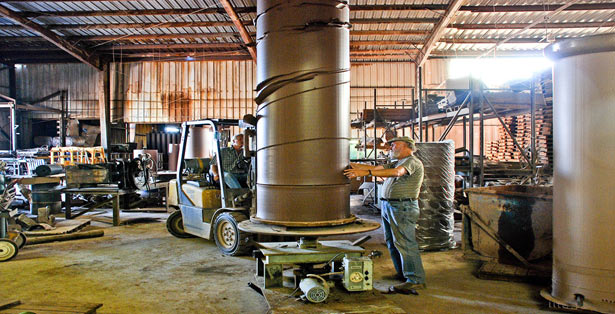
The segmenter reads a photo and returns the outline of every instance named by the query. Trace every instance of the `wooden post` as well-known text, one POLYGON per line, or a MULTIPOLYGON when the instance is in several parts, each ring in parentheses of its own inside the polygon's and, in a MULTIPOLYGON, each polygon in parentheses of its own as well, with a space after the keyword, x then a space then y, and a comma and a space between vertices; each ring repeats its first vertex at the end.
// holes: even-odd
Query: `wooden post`
POLYGON ((100 120, 101 140, 101 145, 105 150, 105 152, 108 156, 109 141, 111 129, 110 118, 110 63, 106 62, 103 65, 103 70, 99 74, 98 84, 99 92, 99 116, 100 120))

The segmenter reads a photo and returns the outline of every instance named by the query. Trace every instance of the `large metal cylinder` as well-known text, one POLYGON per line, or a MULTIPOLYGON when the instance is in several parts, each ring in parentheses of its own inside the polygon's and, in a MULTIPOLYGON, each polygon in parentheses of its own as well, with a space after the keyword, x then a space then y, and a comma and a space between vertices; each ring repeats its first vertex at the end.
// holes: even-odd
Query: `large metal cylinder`
POLYGON ((257 213, 255 219, 262 222, 290 226, 321 226, 341 224, 352 221, 349 208, 349 184, 342 172, 349 163, 349 91, 350 73, 349 50, 349 10, 346 2, 327 0, 303 1, 257 0, 257 98, 257 170, 257 213))
POLYGON ((615 247, 612 242, 615 237, 615 160, 615 138, 615 34, 608 34, 551 44, 544 52, 554 60, 554 157, 553 258, 552 296, 566 304, 602 312, 615 313, 615 247))
POLYGON ((211 158, 213 156, 214 142, 214 134, 210 127, 190 127, 190 129, 186 143, 185 159, 207 158, 211 158))
POLYGON ((424 179, 419 197, 419 204, 421 211, 420 216, 417 222, 416 237, 420 248, 424 250, 436 250, 453 248, 456 243, 453 236, 454 226, 454 200, 455 184, 454 180, 455 174, 455 148, 453 140, 438 142, 416 143, 417 151, 415 155, 424 164, 424 179))

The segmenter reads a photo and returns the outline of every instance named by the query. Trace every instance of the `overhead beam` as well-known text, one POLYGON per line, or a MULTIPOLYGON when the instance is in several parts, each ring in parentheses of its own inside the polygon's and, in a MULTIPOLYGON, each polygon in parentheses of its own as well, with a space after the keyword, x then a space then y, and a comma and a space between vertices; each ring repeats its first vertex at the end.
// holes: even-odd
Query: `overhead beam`
MULTIPOLYGON (((501 42, 504 38, 486 38, 468 39, 446 38, 442 38, 438 41, 440 42, 454 44, 490 44, 497 43, 501 42)), ((533 43, 540 43, 545 41, 545 38, 512 38, 507 40, 507 42, 512 43, 520 44, 533 43)))
MULTIPOLYGON (((561 3, 559 4, 531 5, 509 5, 487 6, 462 6, 459 11, 468 11, 478 13, 507 12, 536 12, 555 11, 565 3, 561 3)), ((564 9, 566 11, 577 11, 600 10, 606 10, 615 9, 615 3, 611 2, 612 3, 590 3, 574 4, 564 9)))
POLYGON ((351 55, 356 54, 368 54, 372 53, 379 54, 399 54, 414 53, 418 51, 417 49, 369 49, 371 50, 365 49, 351 49, 350 52, 351 55))
POLYGON ((397 36, 422 35, 426 35, 430 33, 430 31, 424 30, 369 30, 365 31, 350 31, 350 36, 369 36, 373 35, 382 36, 397 36))
MULTIPOLYGON (((99 47, 97 50, 143 49, 204 49, 231 48, 244 47, 243 43, 190 43, 188 44, 174 43, 168 44, 128 44, 99 47)), ((379 45, 406 45, 423 46, 423 40, 351 40, 349 45, 354 46, 379 45)), ((101 41, 112 40, 116 42, 120 42, 124 40, 153 40, 155 36, 145 35, 135 35, 135 37, 115 36, 111 36, 69 37, 73 40, 86 41, 101 41)), ((461 38, 440 38, 438 42, 465 44, 482 44, 497 43, 505 38, 479 38, 475 39, 461 38)), ((28 36, 24 37, 15 37, 10 36, 6 37, 0 37, 0 41, 6 40, 13 41, 34 42, 41 40, 37 37, 28 36)), ((521 37, 506 40, 512 43, 534 43, 543 41, 543 38, 532 38, 521 37)), ((194 37, 189 34, 177 34, 180 36, 174 38, 200 38, 194 37)), ((0 48, 1 52, 7 48, 0 48)), ((31 49, 41 50, 42 49, 30 48, 31 49)), ((174 37, 169 36, 169 40, 174 37)))
POLYGON ((452 0, 444 13, 441 17, 440 21, 436 24, 416 58, 416 66, 418 67, 422 66, 429 56, 435 45, 440 39, 443 36, 446 29, 464 2, 464 0, 452 0))
MULTIPOLYGON (((423 46, 423 42, 419 40, 376 40, 372 41, 350 41, 350 46, 366 46, 377 45, 375 46, 384 45, 406 45, 415 46, 414 49, 418 46, 423 46)), ((437 41, 446 43, 469 44, 489 44, 496 43, 500 42, 503 38, 482 38, 478 39, 452 38, 441 38, 437 41)), ((513 38, 508 42, 515 43, 538 43, 543 41, 543 38, 513 38)), ((423 51, 422 47, 421 47, 421 51, 423 51)))
MULTIPOLYGON (((519 30, 516 30, 510 33, 503 39, 499 41, 489 50, 482 55, 485 56, 495 50, 501 45, 505 43, 510 42, 515 39, 515 36, 526 30, 530 29, 534 26, 540 24, 539 20, 531 23, 524 28, 519 30)), ((568 8, 572 6, 581 0, 569 0, 568 3, 562 5, 557 8, 553 11, 545 14, 544 19, 548 19, 568 8)))
MULTIPOLYGON (((157 9, 135 10, 102 10, 90 11, 86 10, 82 11, 31 11, 23 12, 23 16, 28 18, 47 17, 86 17, 109 16, 128 16, 151 15, 184 15, 197 14, 201 15, 222 14, 226 13, 224 9, 220 8, 204 8, 202 9, 157 9)), ((240 13, 248 13, 248 11, 240 8, 237 12, 240 13)))
POLYGON ((402 60, 409 61, 413 62, 414 60, 413 56, 403 55, 380 55, 358 56, 352 56, 351 54, 350 59, 353 60, 402 60))
POLYGON ((97 51, 113 51, 120 52, 123 50, 146 50, 169 49, 214 49, 235 48, 239 48, 244 46, 239 43, 200 43, 194 44, 131 44, 108 46, 102 46, 97 49, 97 51))
POLYGON ((16 108, 19 109, 29 111, 41 111, 55 113, 62 113, 62 110, 57 109, 39 105, 27 104, 17 104, 16 108))
POLYGON ((97 58, 93 55, 82 49, 74 45, 47 29, 34 22, 27 19, 1 5, 0 6, 0 15, 4 16, 14 21, 30 31, 37 33, 48 41, 60 48, 79 60, 93 67, 98 70, 100 70, 97 58))
POLYGON ((250 57, 249 53, 243 50, 236 51, 226 51, 204 52, 149 52, 131 53, 130 56, 133 57, 155 57, 159 56, 176 57, 212 57, 235 56, 246 56, 250 57))
POLYGON ((422 44, 422 40, 372 40, 361 40, 359 41, 350 41, 350 46, 359 46, 380 45, 415 45, 422 44))
POLYGON ((235 10, 229 0, 218 0, 222 5, 224 9, 239 32, 242 39, 255 63, 257 61, 256 50, 251 36, 245 27, 243 23, 235 10))
MULTIPOLYGON (((179 22, 157 23, 139 23, 95 24, 49 24, 45 27, 50 30, 62 30, 81 29, 85 30, 102 29, 131 29, 154 28, 170 28, 195 27, 233 26, 232 22, 220 21, 222 22, 179 22)), ((562 29, 615 27, 615 22, 566 22, 564 23, 540 23, 532 26, 531 29, 562 29)), ((475 29, 480 30, 503 29, 522 29, 527 27, 530 23, 494 23, 474 24, 476 23, 458 24, 449 24, 448 28, 471 30, 475 29)), ((377 31, 350 31, 351 35, 422 35, 429 34, 430 31, 411 30, 409 31, 377 31)), ((0 25, 0 30, 23 30, 23 27, 19 25, 0 25)), ((16 37, 18 39, 23 37, 16 37)))
MULTIPOLYGON (((68 37, 68 39, 74 40, 97 41, 137 40, 172 39, 189 39, 212 38, 234 38, 239 35, 236 33, 221 33, 214 32, 210 33, 189 33, 167 34, 150 34, 128 35, 112 35, 90 36, 80 36, 68 37)), ((429 34, 429 31, 351 31, 349 35, 356 36, 369 36, 373 35, 390 36, 420 36, 429 34)), ((250 35, 254 35, 254 33, 249 33, 250 35)))
MULTIPOLYGON (((553 11, 563 4, 530 5, 496 5, 492 6, 486 5, 468 5, 460 7, 460 11, 465 11, 477 13, 506 12, 534 12, 553 11)), ((447 5, 437 4, 411 4, 407 5, 388 4, 384 5, 350 5, 350 10, 355 11, 443 11, 447 9, 447 5)), ((576 4, 566 9, 568 11, 608 10, 615 9, 615 3, 583 3, 581 4, 576 4)), ((80 0, 0 0, 0 2, 24 3, 35 2, 80 2, 80 0)), ((226 12, 221 8, 208 8, 199 12, 199 14, 223 14, 226 12)), ((256 7, 238 7, 234 9, 238 14, 251 13, 256 13, 256 7)), ((185 14, 197 11, 194 9, 168 9, 179 13, 167 13, 170 14, 185 14)), ((109 1, 107 0, 88 0, 90 2, 109 1)), ((163 11, 161 10, 139 10, 142 11, 163 11)), ((116 1, 133 1, 131 0, 113 0, 116 1)), ((158 15, 156 12, 150 15, 158 15)))
POLYGON ((530 25, 530 29, 558 29, 581 28, 588 28, 613 27, 615 26, 615 22, 569 22, 565 23, 540 23, 535 25, 531 25, 528 23, 510 23, 496 24, 492 23, 478 24, 451 24, 447 27, 452 28, 468 30, 481 29, 479 30, 490 29, 522 29, 526 28, 530 25))
POLYGON ((92 41, 110 41, 143 40, 187 39, 220 38, 234 38, 239 35, 236 33, 180 33, 176 34, 150 34, 128 35, 112 35, 90 36, 72 36, 67 38, 71 40, 92 41))
MULTIPOLYGON (((103 29, 132 29, 155 28, 173 28, 196 27, 218 27, 233 26, 233 23, 229 21, 202 21, 200 22, 175 22, 153 23, 116 23, 94 24, 51 24, 45 25, 47 29, 54 30, 61 30, 80 29, 84 30, 103 29)), ((0 29, 7 29, 8 25, 1 25, 0 29)))
MULTIPOLYGON (((159 28, 194 27, 234 26, 236 24, 231 21, 201 21, 199 22, 175 22, 153 23, 116 23, 94 24, 51 24, 45 25, 47 29, 52 30, 81 29, 108 29, 131 28, 159 28)), ((148 14, 140 13, 146 10, 139 10, 137 11, 81 11, 59 12, 50 12, 48 15, 41 12, 31 12, 19 13, 23 17, 27 17, 32 18, 45 16, 54 17, 72 17, 127 16, 142 16, 148 14), (116 12, 119 14, 107 14, 111 12, 116 12)), ((430 18, 418 18, 396 19, 385 18, 387 19, 350 19, 351 24, 364 24, 393 23, 409 24, 416 23, 434 24, 438 22, 438 19, 430 18)), ((0 29, 11 30, 17 30, 21 28, 17 25, 0 25, 0 29)), ((242 24, 246 26, 252 25, 252 21, 241 21, 242 24)), ((150 10, 153 11, 161 11, 159 15, 166 15, 167 10, 150 10)), ((173 15, 173 13, 168 14, 173 15)))
POLYGON ((368 19, 363 18, 361 19, 351 19, 350 22, 352 24, 407 24, 432 24, 436 23, 440 20, 436 18, 408 18, 398 19, 390 18, 368 19))

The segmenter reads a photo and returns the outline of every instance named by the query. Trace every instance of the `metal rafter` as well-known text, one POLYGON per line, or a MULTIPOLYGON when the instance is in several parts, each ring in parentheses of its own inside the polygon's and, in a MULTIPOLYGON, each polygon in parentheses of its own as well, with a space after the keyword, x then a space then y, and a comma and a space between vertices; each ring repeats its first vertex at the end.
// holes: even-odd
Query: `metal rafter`
POLYGON ((229 0, 219 0, 219 1, 231 19, 238 31, 251 56, 252 56, 254 63, 257 60, 255 47, 254 47, 252 38, 235 10, 229 0))
POLYGON ((426 61, 435 45, 440 39, 443 36, 446 29, 453 18, 464 2, 466 0, 452 0, 440 20, 435 26, 432 30, 432 32, 426 41, 421 50, 418 54, 416 58, 416 64, 418 68, 426 61))
MULTIPOLYGON (((48 30, 61 30, 80 29, 84 30, 103 29, 131 29, 154 28, 171 28, 194 27, 233 26, 234 24, 229 21, 204 21, 200 22, 178 22, 156 23, 119 23, 97 24, 49 24, 45 25, 48 30)), ((563 23, 540 23, 531 27, 531 29, 558 29, 581 28, 590 28, 615 27, 615 22, 565 22, 563 23)), ((492 23, 488 23, 476 24, 468 23, 466 24, 449 24, 448 28, 471 30, 510 29, 522 29, 531 24, 528 23, 504 23, 500 24, 492 23)), ((364 31, 350 31, 351 35, 422 35, 430 33, 430 31, 416 30, 393 31, 368 30, 364 31)), ((24 28, 19 25, 0 25, 0 30, 21 30, 24 28)))
POLYGON ((38 34, 48 41, 60 48, 79 60, 99 70, 100 70, 99 63, 95 55, 91 54, 84 50, 72 44, 51 31, 28 19, 21 16, 17 13, 1 5, 0 6, 0 14, 12 20, 21 25, 25 28, 38 34))
MULTIPOLYGON (((120 36, 121 35, 83 36, 68 37, 72 40, 87 41, 107 41, 112 40, 116 42, 135 40, 150 40, 170 38, 199 38, 199 36, 193 36, 190 34, 171 34, 162 36, 146 34, 148 35, 120 36)), ((190 44, 170 43, 119 45, 113 46, 117 49, 136 46, 150 47, 151 49, 177 46, 187 48, 214 48, 243 46, 243 43, 194 43, 190 44)), ((406 45, 423 47, 423 40, 350 40, 350 46, 383 45, 406 45)), ((498 43, 506 38, 478 38, 474 39, 462 38, 440 38, 439 42, 458 44, 489 44, 498 43)), ((41 42, 42 38, 33 36, 2 36, 0 41, 25 42, 41 42)), ((544 42, 544 38, 527 37, 509 38, 506 42, 515 43, 537 43, 544 42)))
POLYGON ((523 29, 530 26, 530 29, 556 29, 579 28, 590 28, 611 27, 615 27, 615 22, 566 22, 564 23, 539 23, 535 25, 530 25, 530 23, 509 23, 497 24, 493 23, 475 24, 451 24, 447 27, 452 28, 468 30, 499 29, 523 29))
MULTIPOLYGON (((501 45, 507 42, 511 42, 515 39, 514 37, 526 30, 530 29, 536 25, 540 24, 540 21, 536 21, 529 24, 522 29, 515 31, 511 32, 507 37, 497 42, 494 47, 485 52, 481 57, 486 55, 495 50, 501 45)), ((545 18, 549 18, 568 8, 572 6, 581 0, 569 0, 569 2, 558 7, 554 10, 546 15, 545 18)))
MULTIPOLYGON (((464 11, 478 13, 509 12, 536 12, 553 11, 565 3, 560 4, 540 5, 471 5, 461 6, 459 10, 464 11)), ((447 5, 437 4, 390 4, 378 5, 350 5, 351 11, 443 11, 447 9, 447 5)), ((605 10, 615 9, 615 3, 584 3, 573 5, 566 9, 570 11, 605 10)), ((0 0, 0 2, 26 3, 35 2, 77 2, 82 0, 0 0)), ((198 14, 225 14, 224 10, 220 8, 208 8, 198 14)), ((256 7, 239 7, 234 10, 239 14, 256 12, 256 7)), ((189 9, 167 9, 176 12, 184 12, 184 13, 167 13, 170 14, 182 14, 195 10, 189 9)), ((89 0, 89 2, 107 1, 109 0, 89 0)), ((163 11, 165 10, 139 10, 141 11, 163 11)), ((131 0, 113 0, 116 1, 133 1, 131 0)))

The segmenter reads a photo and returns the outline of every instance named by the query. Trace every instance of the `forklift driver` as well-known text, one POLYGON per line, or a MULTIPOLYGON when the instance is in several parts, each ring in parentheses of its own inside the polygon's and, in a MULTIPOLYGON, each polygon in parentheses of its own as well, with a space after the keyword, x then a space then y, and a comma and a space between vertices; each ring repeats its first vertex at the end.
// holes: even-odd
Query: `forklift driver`
MULTIPOLYGON (((224 171, 224 177, 226 185, 231 188, 239 188, 246 187, 247 185, 248 164, 244 158, 243 153, 244 138, 242 134, 238 134, 233 137, 232 146, 223 148, 220 149, 221 159, 224 171)), ((217 159, 215 155, 211 161, 211 170, 215 181, 219 181, 219 169, 217 166, 217 159)))

